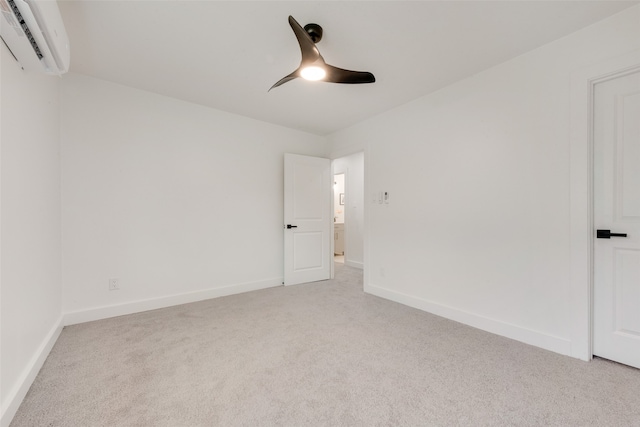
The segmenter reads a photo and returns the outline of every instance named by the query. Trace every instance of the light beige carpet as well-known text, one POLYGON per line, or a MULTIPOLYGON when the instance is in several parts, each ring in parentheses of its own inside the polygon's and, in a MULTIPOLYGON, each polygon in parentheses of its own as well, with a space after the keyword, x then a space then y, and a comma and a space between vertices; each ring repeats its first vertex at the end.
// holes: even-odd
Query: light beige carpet
POLYGON ((640 371, 603 360, 583 362, 503 338, 363 293, 361 271, 337 263, 337 280, 290 287, 280 287, 90 323, 65 328, 10 426, 291 426, 314 425, 347 426, 397 425, 408 426, 489 426, 493 425, 544 426, 640 426, 640 371))

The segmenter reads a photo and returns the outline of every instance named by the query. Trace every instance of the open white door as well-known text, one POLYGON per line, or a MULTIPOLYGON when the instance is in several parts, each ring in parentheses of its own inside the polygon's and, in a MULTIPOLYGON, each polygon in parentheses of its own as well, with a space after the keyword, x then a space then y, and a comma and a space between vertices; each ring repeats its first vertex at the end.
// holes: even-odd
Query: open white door
POLYGON ((332 221, 331 202, 331 167, 329 159, 290 154, 285 154, 284 179, 284 285, 291 285, 329 279, 331 274, 331 225, 332 221))
POLYGON ((594 331, 593 354, 614 361, 640 368, 640 70, 594 85, 594 224, 597 230, 594 246, 594 310, 593 325, 594 331))

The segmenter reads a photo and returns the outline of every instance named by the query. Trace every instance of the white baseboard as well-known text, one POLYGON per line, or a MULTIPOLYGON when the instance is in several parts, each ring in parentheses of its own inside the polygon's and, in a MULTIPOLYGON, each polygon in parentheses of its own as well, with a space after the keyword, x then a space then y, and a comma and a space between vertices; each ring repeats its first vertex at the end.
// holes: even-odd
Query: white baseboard
POLYGON ((8 427, 41 368, 58 338, 63 328, 63 318, 61 316, 46 336, 41 344, 23 371, 19 378, 17 383, 12 390, 10 390, 3 402, 0 420, 0 427, 8 427))
POLYGON ((452 320, 486 331, 564 355, 571 355, 571 341, 563 338, 525 328, 512 324, 471 313, 451 307, 394 291, 374 285, 365 285, 363 290, 367 293, 415 308, 452 320))
POLYGON ((147 311, 220 297, 273 287, 282 285, 283 278, 279 277, 261 281, 244 283, 181 294, 135 301, 112 305, 92 308, 64 313, 63 322, 65 326, 147 311))
POLYGON ((356 268, 361 269, 365 268, 362 262, 360 262, 348 260, 345 259, 345 265, 356 268))

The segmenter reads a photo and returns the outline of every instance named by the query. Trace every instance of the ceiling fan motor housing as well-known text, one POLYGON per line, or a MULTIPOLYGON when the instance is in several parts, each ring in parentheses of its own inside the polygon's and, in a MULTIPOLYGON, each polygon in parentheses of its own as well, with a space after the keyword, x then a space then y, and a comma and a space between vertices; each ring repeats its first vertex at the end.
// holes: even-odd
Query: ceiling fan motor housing
POLYGON ((323 34, 323 30, 321 26, 317 24, 313 23, 310 23, 304 26, 305 31, 309 34, 309 35, 314 43, 318 43, 322 38, 323 34))

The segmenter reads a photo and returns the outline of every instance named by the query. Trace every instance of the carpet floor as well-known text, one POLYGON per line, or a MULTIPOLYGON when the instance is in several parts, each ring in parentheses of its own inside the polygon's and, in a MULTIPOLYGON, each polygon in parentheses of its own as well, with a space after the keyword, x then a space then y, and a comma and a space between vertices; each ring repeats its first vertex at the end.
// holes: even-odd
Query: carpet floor
POLYGON ((599 359, 583 362, 485 332, 363 293, 361 271, 336 263, 336 280, 288 287, 280 287, 65 327, 13 420, 10 427, 35 426, 377 426, 640 426, 640 370, 599 359))

